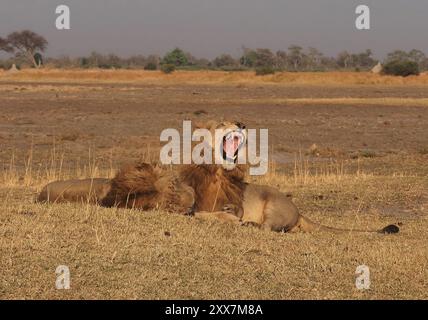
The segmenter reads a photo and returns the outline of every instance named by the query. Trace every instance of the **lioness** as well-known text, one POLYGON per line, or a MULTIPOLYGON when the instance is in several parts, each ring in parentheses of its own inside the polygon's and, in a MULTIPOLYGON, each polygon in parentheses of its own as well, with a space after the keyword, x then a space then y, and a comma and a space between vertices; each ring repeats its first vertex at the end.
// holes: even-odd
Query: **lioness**
POLYGON ((215 122, 211 121, 201 126, 211 131, 213 139, 211 146, 214 151, 216 145, 222 151, 224 163, 220 165, 192 165, 181 169, 182 180, 195 189, 196 197, 196 209, 195 216, 199 218, 208 219, 214 218, 235 223, 241 223, 247 225, 255 225, 268 230, 289 232, 323 230, 335 232, 345 232, 349 231, 364 232, 397 233, 400 229, 394 225, 390 225, 382 229, 369 231, 365 230, 351 230, 328 227, 313 222, 301 215, 289 196, 272 187, 245 183, 244 178, 244 168, 237 164, 238 152, 245 152, 245 147, 238 150, 244 141, 236 141, 232 148, 225 149, 225 142, 230 135, 246 140, 245 124, 237 122, 215 122), (225 132, 224 136, 216 136, 214 133, 216 129, 221 129, 225 132), (240 135, 233 135, 234 131, 240 135))

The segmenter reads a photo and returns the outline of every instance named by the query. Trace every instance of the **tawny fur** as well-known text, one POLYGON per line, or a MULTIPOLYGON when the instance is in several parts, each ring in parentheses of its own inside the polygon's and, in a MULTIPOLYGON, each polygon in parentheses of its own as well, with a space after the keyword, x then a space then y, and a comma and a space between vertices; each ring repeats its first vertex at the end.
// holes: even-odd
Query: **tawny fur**
POLYGON ((122 168, 113 179, 96 178, 92 179, 59 181, 53 182, 45 186, 37 197, 36 202, 50 203, 73 202, 78 202, 96 204, 107 207, 111 207, 115 206, 123 208, 130 208, 146 210, 160 209, 165 211, 183 214, 188 214, 193 213, 195 198, 193 189, 180 181, 178 173, 168 170, 164 170, 157 166, 153 166, 149 164, 141 163, 136 165, 129 165, 122 168))
POLYGON ((234 205, 241 208, 242 204, 243 195, 246 184, 244 180, 246 173, 246 167, 241 165, 236 166, 234 169, 230 170, 225 169, 221 166, 217 165, 186 165, 181 168, 179 173, 181 181, 195 190, 195 211, 221 211, 226 204, 234 205))
POLYGON ((46 185, 39 194, 35 202, 49 203, 78 202, 94 204, 98 204, 110 190, 110 179, 96 178, 92 179, 74 180, 59 181, 53 182, 46 185))
POLYGON ((121 169, 111 181, 111 189, 101 201, 102 206, 110 207, 115 206, 125 208, 136 208, 144 210, 161 209, 168 212, 187 213, 193 210, 194 206, 194 192, 192 188, 181 182, 177 173, 170 170, 165 170, 160 167, 144 163, 134 165, 129 165, 121 169))
MULTIPOLYGON (((182 166, 178 173, 144 163, 123 168, 109 184, 110 189, 100 202, 102 206, 115 206, 129 208, 138 208, 146 210, 157 208, 174 212, 189 212, 191 208, 196 210, 195 216, 199 218, 217 219, 228 222, 255 225, 267 230, 280 231, 306 231, 323 230, 335 232, 361 231, 366 232, 366 230, 352 230, 340 229, 319 225, 302 216, 288 194, 283 193, 275 188, 244 183, 246 166, 236 166, 232 169, 227 169, 221 165, 192 165, 182 166)), ((213 133, 215 129, 224 128, 235 130, 245 128, 240 122, 215 122, 211 121, 205 127, 213 133)), ((374 230, 371 232, 395 233, 399 230, 397 226, 391 225, 379 230, 374 230)), ((212 141, 211 146, 219 144, 219 141, 212 141)))

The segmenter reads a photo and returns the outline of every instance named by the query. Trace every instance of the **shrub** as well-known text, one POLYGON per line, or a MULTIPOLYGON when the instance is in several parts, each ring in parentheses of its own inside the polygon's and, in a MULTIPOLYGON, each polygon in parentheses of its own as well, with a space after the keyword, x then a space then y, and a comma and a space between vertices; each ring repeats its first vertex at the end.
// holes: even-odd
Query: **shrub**
POLYGON ((169 52, 164 56, 163 61, 164 64, 172 64, 176 66, 183 66, 188 64, 188 60, 186 55, 185 52, 178 48, 177 48, 169 52))
POLYGON ((149 70, 154 71, 152 70, 157 70, 157 66, 156 63, 152 62, 147 63, 144 67, 144 70, 149 70))
POLYGON ((266 67, 261 67, 256 69, 256 74, 257 76, 261 76, 273 74, 275 73, 275 71, 272 67, 264 66, 266 67))
POLYGON ((419 67, 417 63, 409 60, 394 60, 387 63, 383 66, 383 73, 389 75, 400 76, 404 77, 412 75, 419 75, 419 67))
POLYGON ((161 67, 161 71, 166 74, 168 74, 173 73, 176 69, 175 65, 173 64, 162 64, 161 67))
POLYGON ((214 66, 218 68, 227 67, 235 67, 238 65, 238 61, 235 60, 231 55, 227 54, 223 54, 220 56, 216 57, 213 61, 214 66))

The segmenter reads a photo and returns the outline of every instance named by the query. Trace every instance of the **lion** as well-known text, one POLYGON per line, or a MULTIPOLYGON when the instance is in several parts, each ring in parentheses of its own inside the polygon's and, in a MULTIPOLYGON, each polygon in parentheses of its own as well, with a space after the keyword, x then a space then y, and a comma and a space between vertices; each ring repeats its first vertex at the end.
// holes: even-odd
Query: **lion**
POLYGON ((265 230, 289 232, 303 231, 308 232, 319 230, 334 232, 347 232, 351 231, 362 232, 397 233, 400 229, 394 225, 390 225, 378 230, 369 230, 341 229, 321 225, 313 222, 299 213, 298 209, 292 201, 291 196, 272 187, 248 183, 244 182, 245 174, 245 166, 237 164, 238 152, 245 152, 246 136, 245 125, 239 122, 229 122, 225 121, 219 122, 211 121, 203 125, 199 125, 198 128, 207 128, 212 134, 211 148, 215 150, 219 149, 223 151, 223 164, 191 165, 182 168, 180 173, 182 181, 194 188, 196 196, 195 209, 195 217, 203 219, 215 219, 240 224, 257 226, 265 230), (235 132, 239 133, 238 138, 244 140, 233 143, 231 149, 226 150, 225 145, 228 136, 235 132), (216 136, 214 131, 221 129, 226 133, 222 136, 216 136), (245 148, 239 148, 243 143, 245 148))
MULTIPOLYGON (((92 179, 90 183, 84 179, 81 183, 72 182, 73 190, 82 195, 86 187, 86 192, 92 200, 91 191, 95 190, 96 203, 105 206, 131 207, 146 210, 156 207, 167 208, 173 211, 183 211, 199 219, 213 219, 236 224, 256 226, 262 229, 274 231, 293 232, 299 231, 308 232, 319 230, 334 232, 366 232, 395 233, 399 232, 399 228, 393 224, 378 230, 362 230, 334 228, 318 224, 301 215, 298 209, 293 202, 289 194, 283 193, 273 187, 254 184, 245 182, 246 166, 237 163, 239 152, 246 152, 247 133, 245 125, 239 122, 221 121, 222 122, 210 121, 204 124, 200 124, 195 127, 210 130, 212 139, 206 142, 213 151, 211 156, 215 157, 216 151, 220 150, 222 163, 212 164, 199 164, 182 165, 177 171, 165 173, 165 169, 145 164, 126 168, 118 173, 115 178, 110 181, 92 179), (216 130, 220 130, 224 133, 220 135, 214 134, 216 130)), ((80 198, 72 192, 61 190, 68 182, 57 182, 44 187, 56 196, 62 194, 61 199, 72 201, 80 198)), ((45 188, 42 194, 46 193, 45 188)))
POLYGON ((47 184, 38 195, 36 202, 47 203, 79 202, 83 202, 93 204, 99 204, 101 199, 110 191, 111 179, 95 178, 93 179, 57 181, 47 184))
POLYGON ((195 194, 193 189, 180 181, 177 173, 172 171, 163 169, 159 166, 143 163, 132 165, 127 165, 120 170, 113 179, 94 178, 92 179, 60 181, 50 183, 43 188, 35 202, 52 203, 75 202, 81 202, 99 205, 105 207, 110 207, 129 208, 147 210, 157 209, 169 212, 188 214, 193 214, 195 199, 195 194))
POLYGON ((195 194, 194 189, 184 183, 176 172, 162 168, 161 166, 144 163, 134 165, 129 165, 121 169, 111 181, 108 193, 101 198, 100 202, 101 206, 108 207, 135 208, 146 210, 150 210, 157 209, 169 212, 177 212, 187 214, 193 213, 195 202, 195 194))

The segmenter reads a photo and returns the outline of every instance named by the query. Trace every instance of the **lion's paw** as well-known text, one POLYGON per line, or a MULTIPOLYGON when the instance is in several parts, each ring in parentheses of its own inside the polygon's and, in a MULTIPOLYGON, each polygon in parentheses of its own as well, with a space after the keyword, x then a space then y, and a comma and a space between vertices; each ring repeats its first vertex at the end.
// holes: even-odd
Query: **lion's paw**
POLYGON ((236 205, 232 204, 227 204, 223 206, 222 211, 226 212, 227 213, 235 215, 237 214, 239 209, 236 205))

